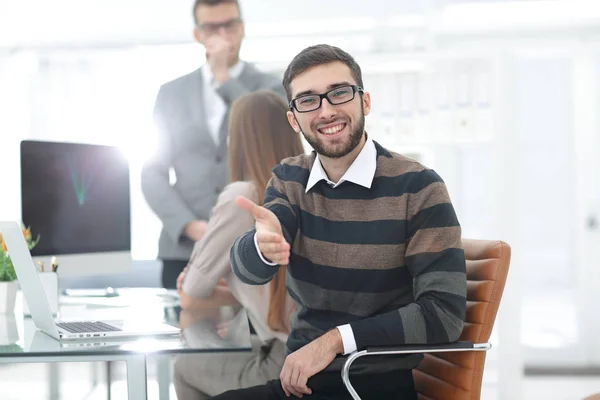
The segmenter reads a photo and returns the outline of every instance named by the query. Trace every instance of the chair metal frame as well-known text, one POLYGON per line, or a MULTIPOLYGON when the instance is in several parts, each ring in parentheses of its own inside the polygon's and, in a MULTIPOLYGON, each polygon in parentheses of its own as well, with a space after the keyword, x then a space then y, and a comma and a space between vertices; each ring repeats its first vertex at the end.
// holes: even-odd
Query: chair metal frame
POLYGON ((370 348, 352 353, 345 362, 341 372, 342 380, 348 391, 354 400, 362 400, 350 382, 350 367, 355 360, 361 357, 373 355, 392 355, 422 353, 453 352, 459 352, 488 351, 492 347, 491 343, 478 343, 474 344, 466 341, 459 341, 459 342, 437 345, 410 345, 385 348, 387 347, 370 348))
MULTIPOLYGON (((428 384, 432 384, 440 380, 439 373, 443 368, 445 357, 436 357, 434 353, 484 352, 480 355, 471 357, 464 356, 473 361, 458 368, 470 370, 473 378, 478 380, 470 382, 471 389, 456 386, 457 390, 463 389, 468 392, 468 396, 458 396, 454 398, 480 399, 480 394, 483 363, 485 362, 485 352, 491 348, 492 344, 488 343, 500 304, 510 265, 511 247, 504 241, 468 239, 462 238, 467 264, 467 300, 476 303, 489 303, 485 310, 479 310, 469 318, 469 305, 467 311, 466 321, 474 328, 478 325, 479 329, 467 329, 467 324, 458 342, 431 345, 427 344, 375 347, 371 347, 350 354, 345 362, 341 372, 342 381, 354 400, 360 400, 360 397, 350 382, 350 367, 358 358, 371 355, 396 355, 422 353, 433 353, 425 359, 425 371, 417 367, 419 380, 415 379, 415 387, 418 392, 424 389, 425 377, 429 375, 428 384), (442 364, 435 365, 434 361, 442 358, 442 364), (491 288, 482 282, 488 282, 492 284, 491 288), (478 293, 478 288, 482 288, 484 292, 478 293), (480 311, 484 313, 479 316, 480 311)), ((433 392, 422 398, 442 398, 431 396, 433 392)))

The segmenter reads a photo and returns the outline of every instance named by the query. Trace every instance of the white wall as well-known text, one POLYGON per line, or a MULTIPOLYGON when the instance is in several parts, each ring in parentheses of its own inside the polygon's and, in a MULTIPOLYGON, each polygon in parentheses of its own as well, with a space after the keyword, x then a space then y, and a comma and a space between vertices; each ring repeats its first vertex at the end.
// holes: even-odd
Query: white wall
POLYGON ((571 156, 574 136, 572 114, 573 90, 571 57, 549 58, 523 58, 516 62, 516 102, 515 106, 518 147, 516 159, 507 155, 507 162, 516 161, 520 172, 519 187, 519 209, 515 211, 516 223, 524 241, 520 244, 528 249, 523 258, 525 265, 523 278, 532 284, 543 286, 550 284, 559 285, 572 284, 574 280, 570 262, 573 245, 570 228, 574 220, 574 195, 570 185, 574 177, 574 168, 571 156))
POLYGON ((29 66, 28 60, 20 57, 0 57, 0 199, 0 219, 20 220, 20 197, 19 172, 20 168, 19 159, 19 142, 29 134, 31 117, 29 89, 30 81, 33 72, 29 66))

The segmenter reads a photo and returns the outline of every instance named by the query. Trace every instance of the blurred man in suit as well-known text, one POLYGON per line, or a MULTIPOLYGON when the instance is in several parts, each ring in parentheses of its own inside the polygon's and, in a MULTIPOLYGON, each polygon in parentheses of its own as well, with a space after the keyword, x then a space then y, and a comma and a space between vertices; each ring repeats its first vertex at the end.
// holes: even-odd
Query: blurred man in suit
POLYGON ((195 23, 194 38, 205 48, 207 63, 194 72, 162 85, 155 102, 154 117, 158 133, 158 150, 156 155, 145 164, 142 173, 142 191, 151 208, 164 224, 160 237, 158 257, 163 262, 162 283, 165 288, 175 288, 177 278, 188 262, 194 243, 203 237, 211 208, 215 205, 218 195, 227 183, 227 135, 230 104, 242 95, 261 89, 273 90, 286 97, 278 78, 261 72, 253 65, 240 60, 239 53, 244 34, 244 25, 238 0, 196 0, 193 7, 193 14, 195 23), (172 184, 169 179, 171 167, 176 174, 176 183, 172 184))

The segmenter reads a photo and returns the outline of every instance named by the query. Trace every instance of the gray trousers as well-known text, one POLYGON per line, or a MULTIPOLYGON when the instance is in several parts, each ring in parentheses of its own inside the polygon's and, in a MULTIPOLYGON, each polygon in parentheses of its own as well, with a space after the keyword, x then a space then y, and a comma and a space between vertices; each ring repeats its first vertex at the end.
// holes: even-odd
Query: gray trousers
POLYGON ((228 353, 188 354, 178 356, 175 362, 174 371, 174 384, 178 400, 201 400, 208 399, 229 390, 245 388, 265 384, 268 380, 278 379, 285 357, 284 343, 276 339, 266 345, 262 345, 257 336, 252 335, 252 352, 228 353))

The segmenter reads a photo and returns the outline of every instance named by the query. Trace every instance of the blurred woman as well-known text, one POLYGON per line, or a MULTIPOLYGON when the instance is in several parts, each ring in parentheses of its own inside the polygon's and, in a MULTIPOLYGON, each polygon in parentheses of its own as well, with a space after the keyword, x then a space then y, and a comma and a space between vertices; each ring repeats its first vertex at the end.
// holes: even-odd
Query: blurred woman
POLYGON ((284 100, 273 92, 263 90, 249 94, 235 101, 230 112, 228 153, 231 184, 225 187, 211 213, 206 234, 201 241, 197 242, 188 265, 178 279, 177 284, 181 299, 181 306, 185 311, 238 303, 246 309, 256 335, 252 335, 253 349, 251 353, 230 353, 180 356, 175 364, 175 387, 179 400, 206 399, 225 391, 262 384, 278 377, 285 358, 284 347, 289 331, 289 320, 294 306, 286 291, 285 282, 286 267, 280 268, 276 276, 268 285, 262 286, 245 285, 232 274, 229 259, 230 249, 236 238, 254 226, 254 218, 235 204, 236 196, 244 196, 262 205, 264 193, 273 167, 285 158, 302 154, 303 150, 299 135, 289 125, 286 115, 288 107, 284 100))

